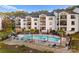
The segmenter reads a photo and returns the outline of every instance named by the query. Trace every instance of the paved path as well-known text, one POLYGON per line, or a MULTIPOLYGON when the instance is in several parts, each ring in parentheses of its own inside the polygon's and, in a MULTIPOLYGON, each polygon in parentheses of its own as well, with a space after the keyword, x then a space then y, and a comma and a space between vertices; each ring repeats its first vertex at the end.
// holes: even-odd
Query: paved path
POLYGON ((57 49, 56 48, 55 53, 72 53, 72 51, 67 49, 69 48, 67 47, 63 48, 57 49))
POLYGON ((72 53, 72 51, 67 49, 69 48, 68 47, 62 48, 53 48, 46 46, 39 45, 32 43, 28 43, 20 41, 3 41, 2 43, 8 44, 11 45, 24 45, 32 48, 35 49, 42 51, 49 51, 57 53, 72 53))

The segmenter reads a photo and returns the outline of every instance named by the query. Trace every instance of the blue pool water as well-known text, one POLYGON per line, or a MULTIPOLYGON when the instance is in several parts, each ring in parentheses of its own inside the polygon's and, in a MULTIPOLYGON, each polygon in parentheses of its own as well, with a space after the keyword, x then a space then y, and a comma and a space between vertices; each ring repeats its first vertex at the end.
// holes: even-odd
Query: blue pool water
POLYGON ((36 40, 46 40, 54 42, 58 42, 60 39, 60 37, 56 37, 45 35, 25 35, 21 38, 24 40, 32 39, 31 40, 33 39, 36 40))

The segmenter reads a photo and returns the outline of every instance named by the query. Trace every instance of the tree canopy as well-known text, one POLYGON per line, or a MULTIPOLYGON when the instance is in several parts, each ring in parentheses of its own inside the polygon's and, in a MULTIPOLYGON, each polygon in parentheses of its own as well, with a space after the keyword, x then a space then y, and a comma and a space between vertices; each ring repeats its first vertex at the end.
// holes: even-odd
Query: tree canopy
POLYGON ((68 10, 72 10, 77 7, 78 9, 79 7, 79 5, 75 6, 71 6, 67 8, 63 9, 57 9, 53 10, 50 12, 46 10, 42 10, 29 13, 30 12, 25 11, 21 11, 9 12, 0 12, 0 15, 4 16, 15 17, 24 17, 28 15, 33 16, 39 16, 41 14, 47 14, 45 15, 52 13, 53 11, 57 11, 68 10))

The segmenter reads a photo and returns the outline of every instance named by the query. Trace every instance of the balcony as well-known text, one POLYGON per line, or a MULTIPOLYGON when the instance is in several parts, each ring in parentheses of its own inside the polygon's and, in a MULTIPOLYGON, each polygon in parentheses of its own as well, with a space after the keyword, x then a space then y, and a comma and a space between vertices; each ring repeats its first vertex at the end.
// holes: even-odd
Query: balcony
POLYGON ((43 20, 40 20, 40 22, 44 22, 43 23, 47 21, 43 20))
POLYGON ((31 22, 28 22, 27 25, 31 25, 31 22))
POLYGON ((46 25, 46 23, 45 22, 41 22, 40 25, 46 25))
POLYGON ((40 27, 41 30, 46 30, 46 27, 40 27))
POLYGON ((67 21, 63 20, 61 21, 60 22, 61 27, 62 26, 66 26, 67 25, 67 21))
POLYGON ((67 19, 67 15, 60 15, 60 20, 66 20, 67 19))
POLYGON ((17 25, 14 27, 19 28, 20 28, 20 25, 17 25))
POLYGON ((46 27, 46 25, 40 25, 40 27, 46 27))
POLYGON ((47 25, 45 24, 39 24, 42 26, 43 25, 47 25))
POLYGON ((45 19, 47 18, 45 17, 40 17, 40 19, 44 20, 45 19))

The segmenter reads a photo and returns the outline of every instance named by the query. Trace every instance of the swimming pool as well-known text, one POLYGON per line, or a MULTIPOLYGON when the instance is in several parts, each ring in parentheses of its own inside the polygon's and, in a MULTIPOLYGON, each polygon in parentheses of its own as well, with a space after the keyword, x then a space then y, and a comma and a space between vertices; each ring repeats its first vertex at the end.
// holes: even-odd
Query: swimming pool
POLYGON ((36 35, 30 34, 26 34, 21 37, 23 41, 24 40, 29 40, 27 39, 34 40, 41 40, 44 41, 42 40, 47 41, 58 42, 60 39, 60 37, 51 35, 36 35))

